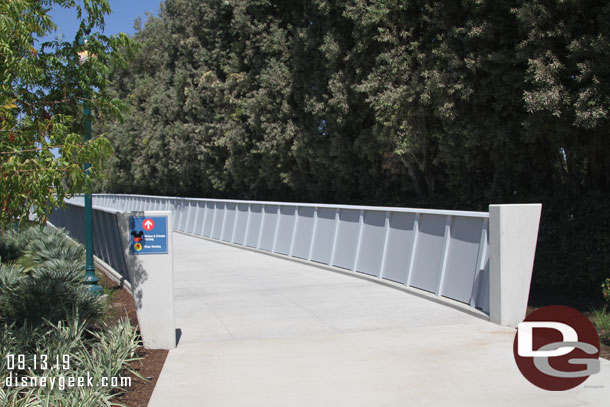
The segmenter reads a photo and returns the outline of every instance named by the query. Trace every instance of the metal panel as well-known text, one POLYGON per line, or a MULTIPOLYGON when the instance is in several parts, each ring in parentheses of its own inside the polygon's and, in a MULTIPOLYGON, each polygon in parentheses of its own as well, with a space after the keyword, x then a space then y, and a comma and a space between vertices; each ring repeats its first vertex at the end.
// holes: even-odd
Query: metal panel
POLYGON ((364 215, 362 237, 357 269, 356 271, 380 277, 381 273, 381 267, 384 253, 385 233, 386 235, 385 226, 386 213, 374 211, 365 211, 364 215))
POLYGON ((309 255, 312 238, 314 222, 314 208, 310 207, 298 207, 295 234, 292 249, 292 256, 304 259, 307 259, 309 255))
POLYGON ((275 241, 275 252, 280 254, 289 255, 295 226, 296 216, 296 207, 292 206, 281 206, 279 216, 277 233, 275 241))
POLYGON ((442 295, 462 302, 469 303, 471 299, 473 284, 478 264, 477 265, 483 219, 454 217, 451 233, 451 242, 447 256, 445 275, 442 290, 442 295))
POLYGON ((92 233, 93 253, 101 253, 103 240, 99 238, 102 236, 101 226, 100 211, 92 210, 92 233))
POLYGON ((262 224, 261 239, 259 243, 259 248, 268 251, 272 251, 275 238, 275 234, 277 225, 278 217, 278 205, 264 205, 264 211, 265 215, 262 224))
POLYGON ((77 227, 75 231, 75 235, 77 240, 84 244, 85 241, 84 236, 85 232, 84 213, 84 208, 79 206, 76 212, 77 227))
POLYGON ((106 231, 105 237, 106 241, 109 246, 109 255, 110 257, 108 263, 109 264, 124 277, 128 279, 127 271, 124 264, 124 255, 123 257, 120 235, 117 222, 116 215, 108 214, 105 219, 106 231))
POLYGON ((230 242, 232 238, 234 227, 236 215, 236 204, 232 203, 227 203, 225 207, 225 214, 224 225, 221 238, 223 241, 230 242))
POLYGON ((188 206, 188 201, 178 201, 178 199, 176 203, 177 207, 177 212, 179 213, 178 224, 178 230, 181 231, 185 231, 186 225, 188 221, 188 213, 189 215, 188 206))
POLYGON ((221 235, 225 212, 225 203, 221 202, 215 202, 215 213, 213 225, 213 232, 211 237, 214 239, 219 240, 221 235))
POLYGON ((256 248, 258 245, 258 241, 260 234, 261 229, 262 213, 263 206, 259 204, 250 204, 250 216, 245 245, 256 248))
POLYGON ((332 245, 334 240, 335 228, 335 213, 336 209, 330 208, 318 208, 317 213, 317 224, 313 241, 313 250, 311 254, 311 260, 329 265, 332 253, 332 245))
POLYGON ((196 223, 195 220, 197 213, 196 201, 188 201, 188 218, 185 228, 185 232, 188 233, 193 234, 196 223))
POLYGON ((409 213, 391 213, 390 218, 390 229, 388 233, 387 244, 383 274, 386 279, 406 284, 407 282, 409 267, 411 261, 415 234, 414 226, 416 215, 409 213))
MULTIPOLYGON (((351 269, 354 264, 359 235, 360 219, 360 211, 356 210, 347 210, 343 209, 339 211, 337 234, 335 238, 334 257, 332 265, 347 269, 351 269)), ((333 230, 333 237, 335 232, 333 230)))
POLYGON ((437 295, 444 295, 442 290, 444 283, 447 266, 447 262, 449 251, 451 247, 451 232, 453 220, 453 216, 446 216, 445 229, 443 240, 443 250, 441 256, 441 268, 437 285, 436 291, 437 295))
POLYGON ((101 241, 97 244, 100 244, 99 257, 109 264, 112 264, 111 257, 110 246, 109 242, 103 241, 109 238, 107 237, 110 236, 109 230, 107 226, 107 218, 112 215, 106 212, 100 211, 93 211, 99 213, 98 222, 96 226, 98 230, 98 237, 101 241))
POLYGON ((244 245, 247 226, 249 211, 248 212, 249 205, 245 203, 239 203, 237 209, 237 216, 234 234, 233 239, 233 243, 241 245, 244 245))
POLYGON ((203 234, 201 234, 205 237, 211 237, 212 232, 212 228, 214 217, 215 210, 214 209, 214 202, 207 202, 206 205, 206 212, 204 221, 203 234))
POLYGON ((176 223, 174 229, 179 231, 179 227, 182 216, 182 211, 178 201, 175 199, 171 199, 170 204, 170 211, 171 211, 176 223))
POLYGON ((484 312, 488 314, 490 313, 490 291, 489 287, 490 283, 490 264, 489 255, 488 255, 485 263, 485 267, 480 273, 480 285, 475 306, 484 312))
POLYGON ((195 216, 193 224, 193 234, 201 236, 202 234, 204 215, 205 217, 205 204, 196 200, 194 209, 195 211, 195 216))
POLYGON ((129 282, 129 275, 121 241, 121 233, 118 221, 118 215, 113 215, 108 217, 108 223, 110 227, 110 231, 108 236, 106 236, 107 240, 111 245, 111 250, 113 254, 113 261, 112 266, 117 271, 129 282))
POLYGON ((180 204, 181 212, 182 210, 183 214, 181 221, 181 224, 179 225, 180 229, 178 230, 185 232, 189 221, 189 217, 191 216, 190 203, 191 202, 187 200, 183 200, 180 204))
POLYGON ((446 216, 430 215, 420 215, 418 243, 415 252, 414 267, 410 282, 412 286, 432 292, 436 293, 439 280, 442 261, 446 220, 446 216))
POLYGON ((488 224, 488 220, 484 219, 484 226, 481 235, 481 248, 479 256, 479 265, 473 285, 472 300, 471 298, 470 305, 488 314, 490 310, 490 282, 489 278, 490 268, 490 258, 488 224))
POLYGON ((99 253, 96 253, 96 255, 108 264, 113 265, 113 254, 111 249, 111 245, 112 245, 110 236, 111 236, 108 220, 113 215, 106 212, 94 210, 94 213, 97 212, 100 214, 99 219, 96 225, 94 225, 94 230, 97 230, 98 235, 103 241, 101 249, 99 253))

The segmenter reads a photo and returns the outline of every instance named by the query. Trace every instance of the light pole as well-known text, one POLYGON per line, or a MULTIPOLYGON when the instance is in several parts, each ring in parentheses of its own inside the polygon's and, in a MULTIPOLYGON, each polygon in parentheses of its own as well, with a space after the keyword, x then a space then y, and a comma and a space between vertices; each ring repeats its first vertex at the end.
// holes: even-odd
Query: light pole
MULTIPOLYGON (((95 275, 95 271, 93 259, 93 233, 92 210, 92 197, 90 192, 85 193, 85 245, 86 253, 85 284, 89 286, 89 291, 100 296, 104 290, 97 284, 99 281, 95 275)), ((91 141, 91 106, 88 97, 88 91, 83 102, 83 110, 85 133, 84 138, 85 142, 91 141)), ((87 61, 89 55, 86 50, 78 53, 80 65, 87 61)), ((91 164, 88 162, 84 164, 84 171, 87 178, 89 177, 91 164)), ((86 45, 88 38, 87 34, 79 38, 79 45, 86 45)))

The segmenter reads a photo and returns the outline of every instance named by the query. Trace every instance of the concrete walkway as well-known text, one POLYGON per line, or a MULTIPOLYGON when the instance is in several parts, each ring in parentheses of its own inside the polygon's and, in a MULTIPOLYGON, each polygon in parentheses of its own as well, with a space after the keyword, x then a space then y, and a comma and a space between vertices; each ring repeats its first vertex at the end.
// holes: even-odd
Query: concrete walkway
POLYGON ((602 360, 601 373, 591 377, 582 385, 567 392, 549 392, 536 388, 523 378, 514 363, 512 348, 515 330, 498 326, 449 307, 391 288, 342 274, 197 238, 174 233, 176 313, 176 326, 183 331, 178 347, 170 351, 150 402, 150 407, 191 406, 218 407, 328 407, 355 406, 370 407, 393 406, 554 406, 607 406, 610 399, 610 362, 602 360))

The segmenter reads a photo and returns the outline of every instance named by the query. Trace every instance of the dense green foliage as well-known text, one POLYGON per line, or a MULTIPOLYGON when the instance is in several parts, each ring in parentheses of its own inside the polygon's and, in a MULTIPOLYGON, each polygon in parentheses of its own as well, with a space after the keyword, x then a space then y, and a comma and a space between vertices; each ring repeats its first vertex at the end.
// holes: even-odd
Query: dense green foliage
POLYGON ((131 326, 127 318, 121 320, 116 324, 95 332, 87 331, 87 323, 75 317, 68 322, 48 323, 33 329, 28 327, 17 328, 13 325, 0 326, 0 351, 3 355, 0 365, 0 376, 4 382, 0 389, 0 402, 3 406, 22 407, 46 407, 50 406, 81 407, 100 407, 121 406, 114 401, 115 396, 124 389, 117 387, 103 386, 102 378, 124 377, 125 371, 137 376, 140 375, 130 367, 130 363, 138 359, 135 355, 140 342, 135 328, 131 326), (45 378, 46 382, 45 386, 11 387, 4 385, 12 373, 13 381, 24 376, 45 378), (7 355, 26 355, 26 369, 20 369, 17 365, 8 367, 7 355), (92 386, 68 387, 67 378, 91 377, 92 386), (48 367, 41 364, 41 355, 47 355, 48 367), (35 368, 33 358, 35 354, 39 360, 35 368), (59 368, 47 368, 54 365, 59 361, 59 368))
POLYGON ((97 118, 118 114, 121 103, 109 97, 106 91, 108 76, 113 66, 123 63, 126 53, 119 52, 129 47, 129 38, 124 34, 111 37, 103 36, 104 16, 110 12, 107 0, 13 0, 0 2, 0 222, 18 219, 23 222, 27 221, 31 208, 36 217, 43 223, 49 210, 62 203, 66 196, 82 192, 90 188, 88 176, 83 169, 85 163, 93 164, 90 172, 94 175, 111 152, 111 144, 101 136, 85 143, 83 136, 85 129, 82 112, 84 103, 88 103, 94 110, 97 118), (51 7, 75 8, 81 23, 77 38, 71 43, 59 38, 46 41, 45 37, 53 35, 56 27, 48 14, 51 7), (90 57, 86 61, 78 62, 85 51, 90 57))
POLYGON ((97 321, 104 313, 104 304, 100 297, 90 292, 83 282, 83 271, 85 267, 85 257, 83 247, 69 240, 59 231, 48 228, 42 230, 36 226, 17 232, 7 232, 0 239, 2 247, 9 247, 11 251, 5 251, 0 268, 0 323, 13 324, 18 327, 25 326, 35 327, 49 322, 54 324, 60 321, 67 321, 73 318, 76 311, 81 320, 97 321), (6 263, 7 258, 15 260, 6 263))
POLYGON ((535 288, 599 299, 599 284, 610 271, 610 118, 610 3, 601 1, 491 0, 430 1, 309 0, 304 2, 215 0, 165 0, 158 17, 149 17, 133 38, 142 45, 142 51, 128 69, 114 72, 113 91, 130 106, 124 122, 105 126, 117 154, 101 189, 112 192, 170 195, 438 207, 464 209, 485 209, 489 203, 543 202, 544 208, 534 280, 535 288))
POLYGON ((91 293, 83 283, 84 255, 83 248, 65 237, 60 231, 33 227, 25 230, 6 232, 0 239, 2 262, 0 266, 0 366, 0 406, 107 406, 116 405, 112 400, 120 389, 109 387, 99 387, 102 377, 110 378, 119 376, 123 371, 130 371, 129 362, 136 360, 135 353, 140 343, 136 330, 126 318, 111 326, 105 326, 101 321, 105 306, 103 298, 91 293), (6 379, 10 376, 14 378, 25 376, 56 380, 56 385, 17 387, 6 386, 6 379), (87 377, 92 376, 93 387, 60 388, 58 380, 64 380, 68 377, 87 377), (9 365, 9 355, 26 355, 25 368, 9 365), (41 365, 42 355, 47 356, 48 366, 41 365), (58 360, 63 368, 55 369, 51 368, 58 360), (35 366, 33 356, 39 358, 35 366), (67 357, 69 365, 64 365, 67 357))

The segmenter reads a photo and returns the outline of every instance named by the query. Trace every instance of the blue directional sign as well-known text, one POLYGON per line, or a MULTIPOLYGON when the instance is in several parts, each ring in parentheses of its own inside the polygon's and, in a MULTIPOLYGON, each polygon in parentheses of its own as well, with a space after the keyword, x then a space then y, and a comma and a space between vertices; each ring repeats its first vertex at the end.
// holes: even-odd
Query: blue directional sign
POLYGON ((138 255, 153 254, 168 254, 168 239, 167 216, 153 216, 149 217, 137 216, 130 216, 129 220, 130 232, 130 253, 138 255))

